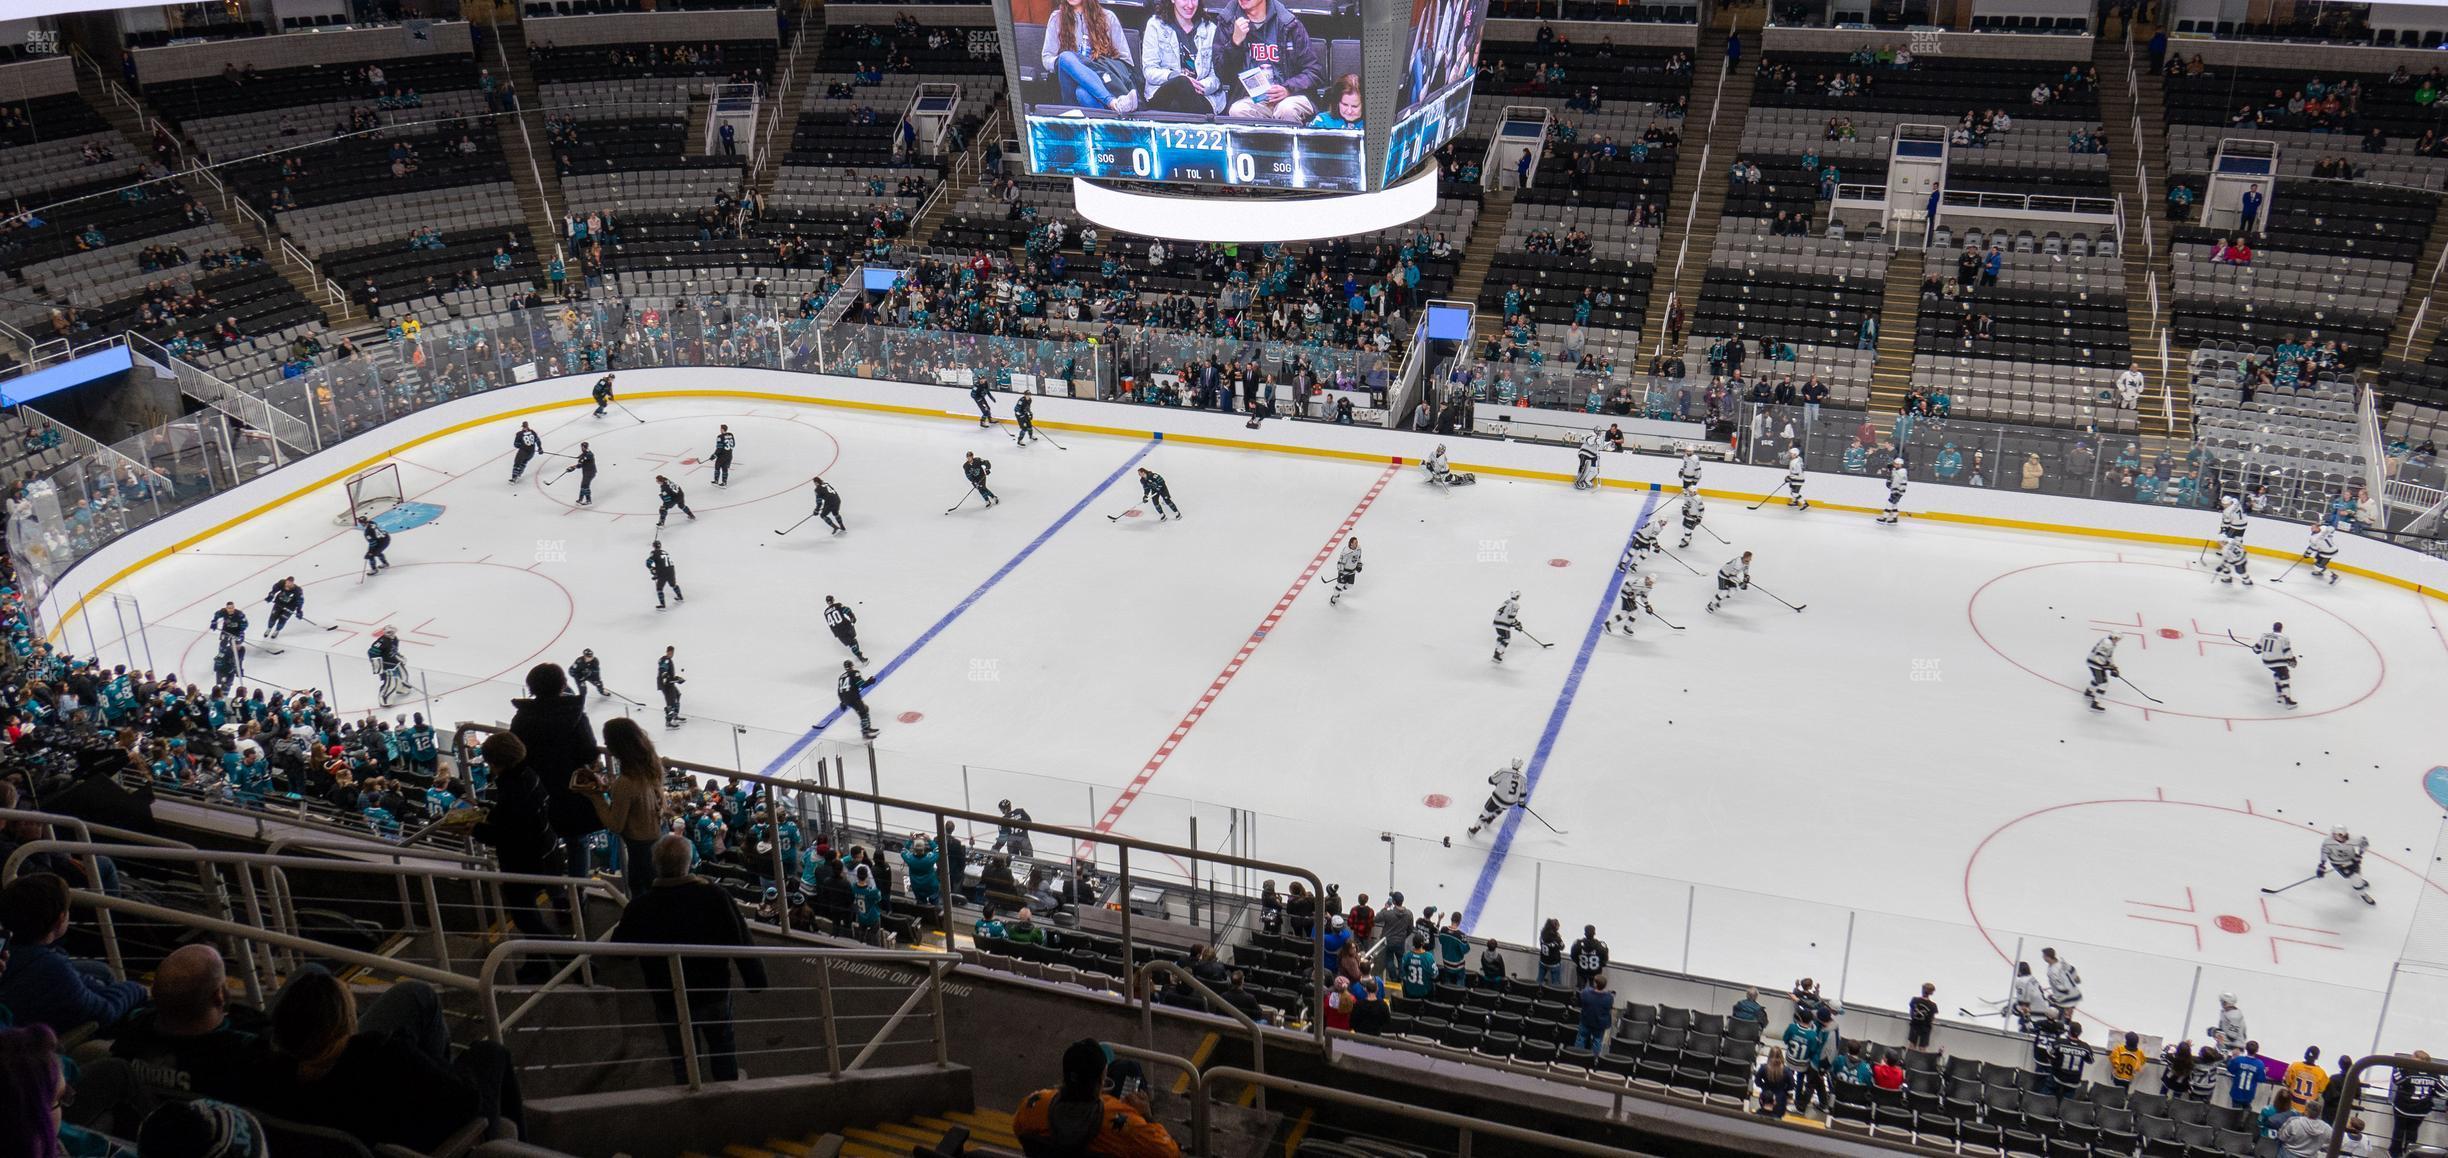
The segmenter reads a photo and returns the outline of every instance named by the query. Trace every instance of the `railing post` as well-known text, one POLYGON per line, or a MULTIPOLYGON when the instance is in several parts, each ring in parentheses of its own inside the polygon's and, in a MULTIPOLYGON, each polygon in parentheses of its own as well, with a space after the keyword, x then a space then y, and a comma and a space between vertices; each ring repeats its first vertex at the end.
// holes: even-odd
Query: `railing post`
MULTIPOLYGON (((783 818, 778 797, 773 784, 767 783, 764 788, 768 827, 771 838, 771 867, 777 899, 778 924, 786 937, 791 931, 790 896, 792 882, 785 878, 781 826, 783 818)), ((735 744, 738 732, 734 729, 735 744)))
POLYGON ((825 958, 820 961, 818 991, 819 1013, 822 1024, 828 1076, 838 1076, 842 1071, 838 1025, 835 1016, 831 958, 825 958))
POLYGON ((957 959, 947 959, 940 965, 930 964, 928 986, 930 998, 935 1065, 940 1069, 948 1066, 948 1027, 943 1003, 944 987, 944 974, 957 964, 957 959))
POLYGON ((452 961, 448 946, 435 877, 427 876, 423 878, 424 900, 437 967, 448 971, 452 961))
POLYGON ((692 1091, 703 1089, 699 1055, 681 955, 674 953, 667 956, 669 966, 676 1020, 687 1084, 692 1091))
MULTIPOLYGON (((1124 946, 1124 972, 1127 990, 1130 978, 1136 974, 1138 962, 1135 946, 1132 906, 1130 902, 1130 856, 1128 845, 1117 845, 1118 871, 1117 891, 1121 904, 1121 936, 1124 946)), ((1324 914, 1319 914, 1319 921, 1324 921, 1324 914)))

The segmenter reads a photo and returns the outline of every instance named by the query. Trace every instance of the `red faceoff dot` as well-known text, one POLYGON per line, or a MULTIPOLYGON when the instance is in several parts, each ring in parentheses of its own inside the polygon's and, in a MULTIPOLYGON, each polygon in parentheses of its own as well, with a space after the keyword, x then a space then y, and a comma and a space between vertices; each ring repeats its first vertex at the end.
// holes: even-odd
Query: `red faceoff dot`
POLYGON ((2159 628, 2157 634, 2164 639, 2173 640, 2181 639, 2183 634, 2180 630, 2168 627, 2159 628))
POLYGON ((923 713, 916 711, 906 711, 899 714, 896 718, 899 723, 906 724, 914 724, 923 719, 923 713))
POLYGON ((1569 567, 1571 563, 1570 559, 1560 558, 1552 558, 1548 561, 1548 565, 1555 568, 1562 568, 1569 567))
POLYGON ((2233 915, 2221 915, 2216 918, 2214 923, 2220 931, 2231 934, 2242 934, 2248 932, 2251 927, 2250 923, 2241 917, 2233 915))
POLYGON ((1426 807, 1437 808, 1447 807, 1450 803, 1450 798, 1443 794, 1430 794, 1423 799, 1426 807))

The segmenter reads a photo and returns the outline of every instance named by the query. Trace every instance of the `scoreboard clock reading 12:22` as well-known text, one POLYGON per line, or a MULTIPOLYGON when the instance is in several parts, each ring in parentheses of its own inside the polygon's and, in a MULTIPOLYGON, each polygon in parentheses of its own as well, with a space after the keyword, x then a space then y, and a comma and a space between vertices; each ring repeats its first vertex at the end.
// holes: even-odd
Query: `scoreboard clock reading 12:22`
POLYGON ((1027 116, 1027 127, 1033 172, 1107 180, 1203 183, 1238 187, 1360 192, 1366 184, 1362 132, 1273 127, 1262 123, 1169 123, 1158 121, 1027 116))

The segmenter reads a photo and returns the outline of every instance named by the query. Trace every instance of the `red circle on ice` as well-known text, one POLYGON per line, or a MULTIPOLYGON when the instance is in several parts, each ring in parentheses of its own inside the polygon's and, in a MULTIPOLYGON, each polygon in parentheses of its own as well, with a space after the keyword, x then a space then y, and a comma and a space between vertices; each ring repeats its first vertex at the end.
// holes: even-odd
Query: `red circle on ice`
POLYGON ((923 719, 923 713, 916 711, 906 711, 895 716, 898 722, 904 724, 914 724, 923 719))
POLYGON ((1430 794, 1424 798, 1425 805, 1432 808, 1442 808, 1450 805, 1450 798, 1443 794, 1430 794))
POLYGON ((2163 627, 2158 630, 2158 635, 2162 638, 2172 640, 2181 639, 2183 634, 2180 630, 2170 627, 2163 627))
POLYGON ((1552 558, 1547 562, 1551 567, 1558 568, 1563 568, 1571 565, 1570 560, 1563 558, 1552 558))
POLYGON ((2214 923, 2220 931, 2231 934, 2242 934, 2248 932, 2251 928, 2250 922, 2241 917, 2230 914, 2225 914, 2217 917, 2214 923))

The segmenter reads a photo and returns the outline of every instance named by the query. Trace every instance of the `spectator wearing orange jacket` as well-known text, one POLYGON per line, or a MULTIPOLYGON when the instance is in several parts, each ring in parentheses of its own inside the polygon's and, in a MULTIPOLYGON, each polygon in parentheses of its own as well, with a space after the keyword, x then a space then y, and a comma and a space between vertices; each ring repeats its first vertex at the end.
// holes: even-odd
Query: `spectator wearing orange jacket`
POLYGON ((1014 1115, 1013 1132, 1030 1156, 1089 1155, 1099 1158, 1178 1158, 1182 1150, 1162 1126, 1154 1123, 1145 1089, 1132 1081, 1120 1097, 1105 1091, 1106 1070, 1113 1060, 1109 1051, 1092 1037, 1072 1043, 1063 1053, 1061 1086, 1028 1094, 1014 1115))

